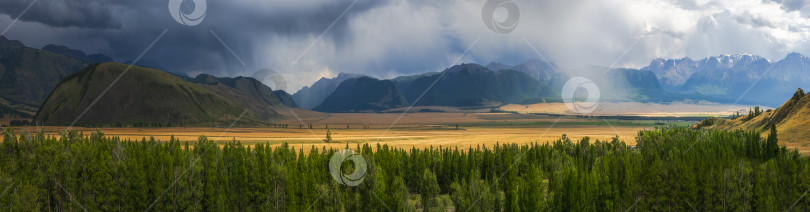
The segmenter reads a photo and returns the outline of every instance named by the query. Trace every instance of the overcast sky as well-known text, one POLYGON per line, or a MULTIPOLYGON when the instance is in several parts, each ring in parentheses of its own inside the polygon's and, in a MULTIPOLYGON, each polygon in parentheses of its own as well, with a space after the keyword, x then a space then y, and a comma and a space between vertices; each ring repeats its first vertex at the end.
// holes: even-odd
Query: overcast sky
MULTIPOLYGON (((188 26, 174 20, 169 9, 169 0, 38 0, 4 35, 36 48, 51 44, 63 45, 90 53, 103 53, 120 62, 131 61, 143 52, 164 30, 168 30, 144 56, 143 60, 158 64, 169 71, 189 73, 192 77, 201 72, 221 76, 250 76, 259 69, 272 69, 282 74, 287 80, 288 92, 293 92, 321 77, 330 77, 342 72, 359 73, 383 78, 441 70, 459 62, 485 64, 495 61, 514 65, 526 60, 539 58, 538 53, 564 67, 591 65, 640 68, 646 66, 651 59, 689 57, 696 59, 723 54, 752 53, 773 60, 781 59, 790 52, 808 53, 810 30, 810 9, 804 0, 723 0, 715 1, 693 0, 522 0, 502 1, 516 6, 520 16, 504 7, 497 7, 492 18, 497 22, 512 16, 518 18, 517 25, 509 33, 497 32, 487 26, 483 16, 486 0, 416 0, 412 1, 384 0, 207 0, 205 14, 198 25, 188 26)), ((34 0, 1 0, 0 5, 0 30, 6 29, 34 0)), ((191 0, 181 4, 182 15, 191 16, 196 8, 191 0)))

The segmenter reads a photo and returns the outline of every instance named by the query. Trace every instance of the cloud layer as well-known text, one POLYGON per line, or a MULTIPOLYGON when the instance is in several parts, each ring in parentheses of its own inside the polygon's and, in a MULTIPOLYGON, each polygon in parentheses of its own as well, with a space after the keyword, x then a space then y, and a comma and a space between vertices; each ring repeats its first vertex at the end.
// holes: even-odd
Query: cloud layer
MULTIPOLYGON (((519 22, 514 31, 505 34, 491 31, 481 18, 485 0, 426 1, 322 0, 298 1, 274 0, 208 0, 207 15, 200 25, 190 27, 175 22, 168 10, 167 0, 122 1, 95 0, 40 0, 5 34, 8 38, 21 40, 29 46, 38 47, 53 43, 83 50, 89 53, 102 52, 121 62, 134 60, 164 30, 169 30, 143 58, 170 71, 194 74, 205 73, 223 76, 250 76, 257 70, 270 68, 284 75, 292 92, 325 76, 333 76, 340 72, 360 73, 383 78, 441 70, 451 65, 462 62, 486 63, 496 61, 513 64, 542 56, 568 67, 595 65, 622 67, 643 67, 653 58, 701 58, 713 55, 737 53, 753 53, 773 60, 780 59, 790 52, 808 53, 808 37, 810 33, 810 9, 804 0, 681 0, 675 1, 653 0, 594 0, 544 1, 512 0, 520 10, 519 22)), ((5 0, 0 3, 0 28, 4 29, 33 1, 27 0, 5 0)), ((505 10, 496 10, 494 17, 501 21, 508 16, 505 10)), ((193 11, 194 5, 190 1, 183 4, 184 12, 193 11)))

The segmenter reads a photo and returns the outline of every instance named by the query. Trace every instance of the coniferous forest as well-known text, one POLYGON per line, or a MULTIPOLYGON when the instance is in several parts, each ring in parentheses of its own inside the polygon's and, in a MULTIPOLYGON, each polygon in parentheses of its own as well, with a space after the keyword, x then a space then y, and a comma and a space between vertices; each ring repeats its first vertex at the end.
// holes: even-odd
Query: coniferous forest
MULTIPOLYGON (((408 149, 398 149, 376 144, 346 144, 367 161, 367 172, 358 186, 344 186, 332 178, 329 169, 330 158, 338 150, 317 148, 307 152, 289 145, 271 147, 267 144, 248 146, 235 141, 219 145, 204 137, 192 144, 174 139, 163 141, 148 139, 129 141, 97 133, 85 135, 71 130, 55 137, 38 134, 17 134, 6 128, 0 151, 0 211, 144 211, 449 211, 810 211, 810 157, 778 146, 775 131, 764 137, 758 131, 719 131, 673 128, 638 132, 636 146, 630 146, 617 139, 606 141, 583 139, 575 141, 563 136, 552 143, 527 145, 504 144, 487 147, 408 149)), ((353 169, 354 164, 348 164, 345 169, 353 169)))

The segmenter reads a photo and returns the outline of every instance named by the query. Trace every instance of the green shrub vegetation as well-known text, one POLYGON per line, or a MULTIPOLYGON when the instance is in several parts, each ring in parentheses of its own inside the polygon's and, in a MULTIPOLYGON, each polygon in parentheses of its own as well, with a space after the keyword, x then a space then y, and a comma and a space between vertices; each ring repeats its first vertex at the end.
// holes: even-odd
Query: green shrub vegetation
POLYGON ((810 158, 775 144, 776 137, 762 138, 757 131, 718 131, 675 128, 640 131, 637 136, 637 146, 630 146, 617 139, 602 141, 585 138, 575 142, 564 136, 552 143, 524 145, 507 144, 488 147, 403 149, 379 145, 351 146, 366 159, 368 169, 363 182, 354 187, 345 186, 332 179, 328 165, 334 149, 313 149, 308 152, 284 144, 272 148, 265 144, 249 146, 233 141, 218 145, 203 136, 193 145, 173 139, 161 142, 150 139, 130 141, 97 133, 86 135, 72 131, 56 136, 37 134, 15 134, 9 129, 4 130, 0 153, 0 210, 131 211, 200 211, 523 211, 761 211, 810 211, 810 195, 804 195, 810 188, 810 158))

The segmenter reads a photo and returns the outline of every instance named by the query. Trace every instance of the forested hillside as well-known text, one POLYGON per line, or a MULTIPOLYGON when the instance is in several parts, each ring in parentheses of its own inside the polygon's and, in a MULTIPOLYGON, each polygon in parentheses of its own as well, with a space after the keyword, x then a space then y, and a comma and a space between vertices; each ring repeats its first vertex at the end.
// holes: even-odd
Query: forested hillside
POLYGON ((361 154, 369 166, 363 182, 355 187, 342 186, 330 176, 329 161, 335 150, 316 149, 306 152, 286 144, 274 147, 264 144, 247 146, 235 141, 219 146, 203 136, 193 145, 173 139, 164 143, 153 140, 125 141, 98 133, 83 135, 75 132, 66 132, 57 137, 47 137, 41 134, 15 134, 7 128, 0 149, 0 206, 3 210, 130 211, 141 210, 164 211, 254 211, 448 211, 566 211, 809 211, 810 204, 810 158, 794 151, 772 145, 777 137, 761 138, 758 131, 727 131, 678 129, 639 131, 636 147, 629 146, 617 139, 609 141, 571 140, 564 136, 551 144, 515 145, 496 145, 492 147, 405 149, 355 144, 347 145, 361 154))

